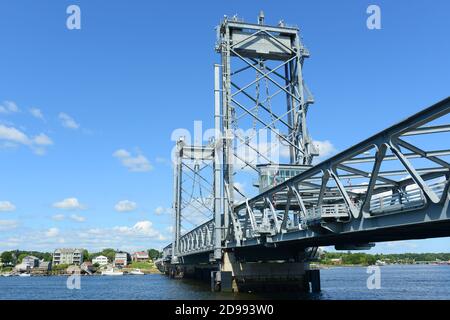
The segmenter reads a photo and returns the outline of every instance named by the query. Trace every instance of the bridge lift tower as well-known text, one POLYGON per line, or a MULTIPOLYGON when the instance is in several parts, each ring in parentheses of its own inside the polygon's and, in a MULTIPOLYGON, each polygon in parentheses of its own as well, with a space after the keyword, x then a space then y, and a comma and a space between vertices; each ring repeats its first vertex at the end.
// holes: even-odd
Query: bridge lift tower
MULTIPOLYGON (((285 25, 281 20, 277 26, 266 26, 264 14, 261 10, 256 24, 244 22, 236 17, 224 19, 218 28, 216 50, 221 56, 221 64, 214 65, 215 85, 215 134, 208 146, 188 146, 181 138, 177 145, 174 184, 175 237, 172 245, 171 264, 182 266, 177 272, 181 277, 189 273, 189 265, 198 266, 198 261, 188 261, 193 257, 183 256, 180 251, 183 231, 182 223, 194 211, 215 222, 199 227, 197 237, 192 236, 192 242, 203 241, 210 242, 213 250, 208 259, 207 274, 212 264, 217 282, 224 283, 225 265, 231 263, 224 248, 226 243, 239 243, 245 235, 234 212, 235 204, 251 196, 239 187, 243 180, 256 179, 261 190, 261 173, 267 179, 274 180, 279 168, 286 168, 290 173, 286 176, 293 176, 311 167, 312 159, 319 154, 309 134, 306 120, 309 107, 315 102, 303 78, 303 64, 310 54, 301 41, 298 28, 285 25), (198 181, 200 190, 203 182, 203 194, 194 196, 194 190, 186 191, 183 185, 183 177, 189 177, 190 183, 198 181), (198 165, 210 162, 209 170, 201 170, 198 165), (267 170, 268 166, 276 170, 267 170)), ((256 261, 271 259, 267 256, 256 257, 256 261)), ((304 257, 304 250, 297 255, 304 257)), ((259 276, 270 277, 259 272, 259 276)), ((302 265, 301 271, 302 279, 304 274, 302 265)), ((275 181, 264 185, 274 185, 275 181)))

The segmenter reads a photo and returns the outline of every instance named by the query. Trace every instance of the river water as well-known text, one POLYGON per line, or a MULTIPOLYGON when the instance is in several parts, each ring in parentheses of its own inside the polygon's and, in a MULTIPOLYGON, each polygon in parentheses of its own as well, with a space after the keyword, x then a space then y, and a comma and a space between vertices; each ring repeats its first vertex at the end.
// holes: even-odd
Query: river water
POLYGON ((95 300, 114 299, 137 300, 158 300, 181 299, 195 300, 216 299, 308 299, 331 300, 371 300, 428 299, 432 300, 445 299, 450 299, 450 266, 418 265, 393 265, 380 267, 381 273, 381 288, 369 290, 367 286, 367 280, 370 275, 365 267, 345 267, 325 269, 321 270, 322 293, 318 294, 307 294, 277 293, 260 295, 254 294, 240 294, 210 293, 208 284, 195 281, 170 279, 163 275, 156 274, 141 276, 121 276, 117 277, 93 276, 82 276, 80 280, 80 289, 67 289, 67 277, 62 276, 44 277, 0 277, 0 300, 12 299, 43 300, 75 299, 80 300, 95 300))

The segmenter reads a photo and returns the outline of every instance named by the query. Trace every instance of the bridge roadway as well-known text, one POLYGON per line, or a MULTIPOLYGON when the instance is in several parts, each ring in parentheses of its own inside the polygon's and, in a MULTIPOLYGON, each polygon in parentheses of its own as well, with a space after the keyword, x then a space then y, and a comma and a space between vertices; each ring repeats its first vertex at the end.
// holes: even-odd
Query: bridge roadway
MULTIPOLYGON (((280 260, 299 262, 314 258, 317 247, 333 245, 342 250, 369 248, 376 242, 450 236, 449 182, 450 174, 450 124, 447 117, 450 112, 450 97, 384 130, 344 151, 269 189, 250 199, 234 205, 229 227, 221 229, 222 250, 225 259, 218 263, 223 266, 224 260, 241 263, 241 270, 243 261, 280 260), (296 254, 306 248, 311 248, 300 259, 296 254), (232 253, 233 257, 226 257, 227 253, 232 253)), ((182 235, 180 239, 177 252, 172 253, 172 244, 163 249, 163 260, 168 267, 178 265, 201 265, 214 264, 211 255, 214 249, 215 228, 213 219, 182 235)), ((232 276, 236 273, 233 269, 232 276)))

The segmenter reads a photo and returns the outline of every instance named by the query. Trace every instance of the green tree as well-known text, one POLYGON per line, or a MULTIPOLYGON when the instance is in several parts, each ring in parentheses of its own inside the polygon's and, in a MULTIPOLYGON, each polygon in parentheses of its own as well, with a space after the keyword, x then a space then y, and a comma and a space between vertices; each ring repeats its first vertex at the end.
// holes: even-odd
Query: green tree
POLYGON ((60 265, 56 265, 52 267, 54 269, 52 270, 59 271, 64 270, 68 268, 70 266, 67 264, 58 264, 60 265))
POLYGON ((115 256, 116 250, 115 250, 111 248, 107 248, 102 250, 101 255, 106 256, 110 262, 114 260, 115 256))
POLYGON ((163 254, 159 251, 155 249, 149 249, 148 252, 149 257, 153 260, 155 260, 161 257, 162 255, 163 254))
POLYGON ((42 258, 44 261, 51 262, 53 259, 53 255, 51 253, 45 252, 47 253, 44 253, 42 258))
POLYGON ((84 249, 83 252, 83 261, 90 261, 91 258, 89 254, 88 250, 84 249))
POLYGON ((27 253, 22 253, 18 255, 17 261, 18 263, 22 263, 23 259, 24 258, 30 254, 27 253))
POLYGON ((6 251, 2 253, 1 256, 2 263, 6 265, 9 264, 13 263, 14 258, 12 253, 8 251, 6 251))

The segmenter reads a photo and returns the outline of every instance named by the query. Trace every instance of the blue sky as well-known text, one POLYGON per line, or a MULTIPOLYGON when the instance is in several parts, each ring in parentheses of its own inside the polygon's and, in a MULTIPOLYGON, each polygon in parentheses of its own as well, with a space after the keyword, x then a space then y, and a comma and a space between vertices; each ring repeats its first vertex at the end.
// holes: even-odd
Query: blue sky
MULTIPOLYGON (((165 246, 170 239, 172 187, 172 174, 169 160, 173 144, 171 133, 178 128, 193 129, 193 120, 203 120, 205 127, 211 126, 213 119, 213 64, 220 60, 214 51, 215 27, 225 15, 237 15, 253 23, 260 9, 265 10, 267 22, 275 24, 280 20, 300 26, 305 44, 312 54, 305 66, 305 77, 317 101, 310 111, 309 126, 313 139, 330 142, 339 151, 447 96, 450 79, 450 26, 448 1, 296 1, 164 1, 96 1, 4 0, 0 4, 0 107, 0 174, 2 181, 0 188, 0 250, 23 249, 53 250, 58 247, 82 246, 92 250, 109 247, 131 250, 165 246), (382 30, 366 29, 366 9, 369 4, 378 4, 382 11, 382 30), (80 5, 82 15, 82 30, 68 30, 66 8, 72 4, 80 5)), ((448 251, 448 239, 429 240, 379 244, 372 252, 448 251)))

